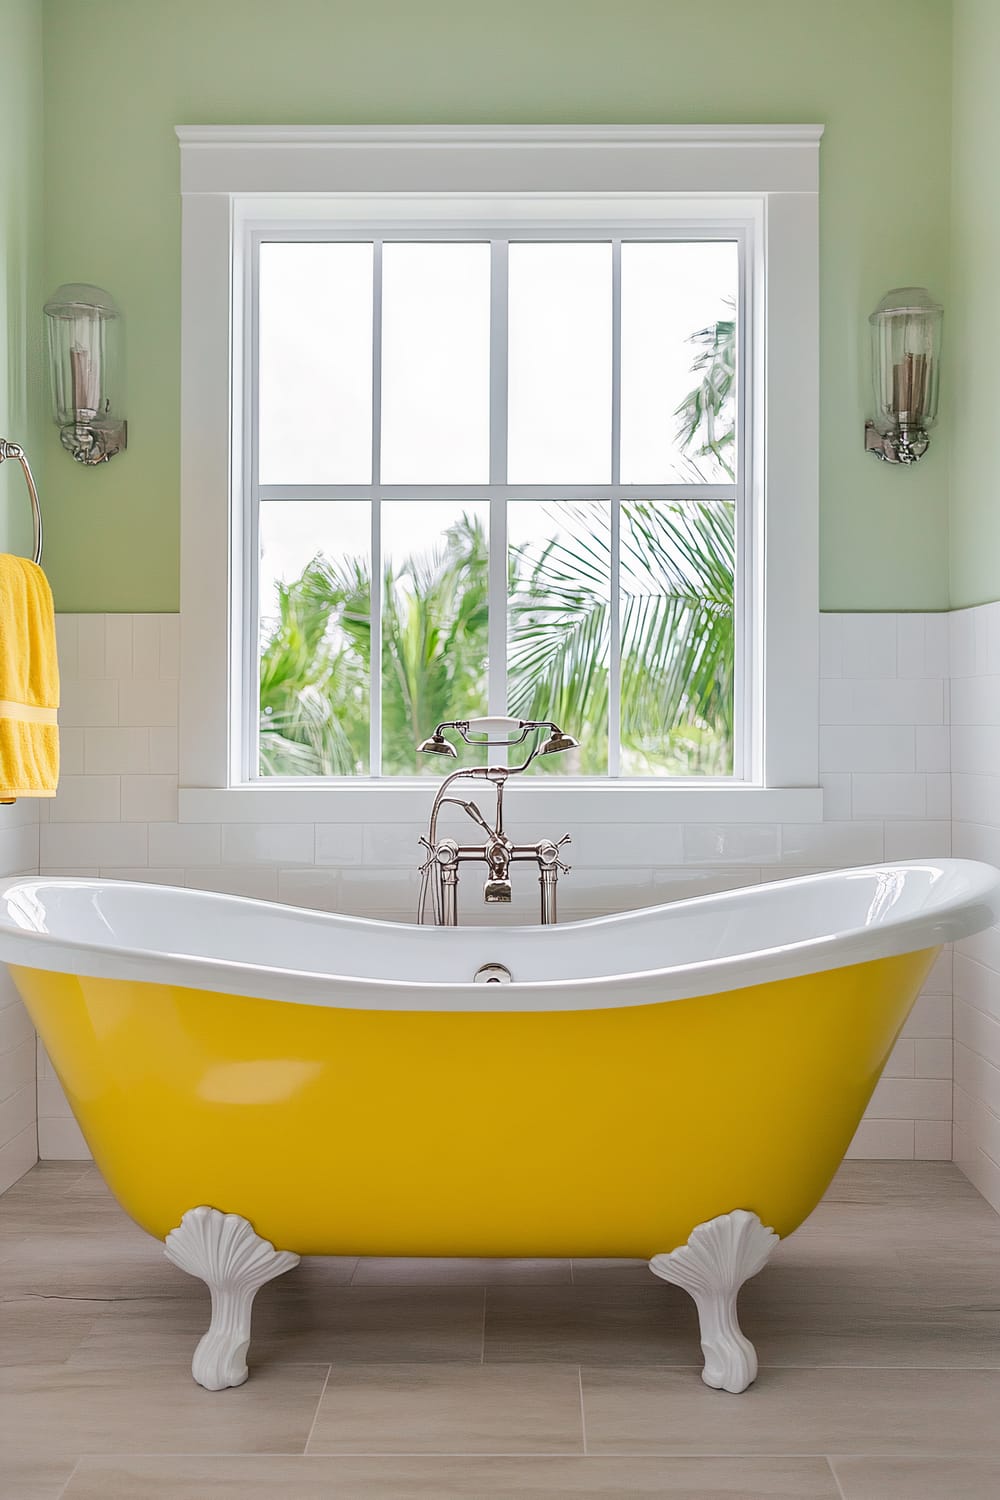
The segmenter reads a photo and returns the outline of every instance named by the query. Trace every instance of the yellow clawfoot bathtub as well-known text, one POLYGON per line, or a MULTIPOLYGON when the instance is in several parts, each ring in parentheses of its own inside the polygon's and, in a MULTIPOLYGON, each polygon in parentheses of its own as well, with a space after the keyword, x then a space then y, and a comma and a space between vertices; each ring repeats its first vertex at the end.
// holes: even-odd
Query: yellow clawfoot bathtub
POLYGON ((1000 909, 997 871, 965 861, 939 861, 838 872, 555 928, 420 928, 298 911, 214 894, 96 881, 23 879, 0 893, 0 959, 8 963, 98 1165, 122 1206, 180 1265, 209 1282, 217 1309, 194 1374, 213 1389, 245 1380, 250 1308, 256 1288, 304 1255, 642 1256, 657 1274, 688 1288, 700 1308, 707 1382, 738 1391, 753 1379, 757 1362, 734 1317, 738 1287, 816 1206, 847 1147, 939 945, 992 923, 1000 909), (486 962, 506 965, 511 984, 473 984, 474 972, 486 962))

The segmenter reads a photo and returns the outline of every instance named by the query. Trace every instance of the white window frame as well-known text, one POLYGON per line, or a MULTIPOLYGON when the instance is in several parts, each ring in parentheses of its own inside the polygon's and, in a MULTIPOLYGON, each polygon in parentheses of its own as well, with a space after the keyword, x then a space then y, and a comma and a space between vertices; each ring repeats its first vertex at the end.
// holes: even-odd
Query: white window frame
POLYGON ((743 719, 756 729, 743 750, 742 778, 550 778, 521 784, 526 798, 559 796, 564 816, 575 821, 814 821, 823 811, 818 779, 818 151, 822 127, 662 127, 584 127, 179 127, 182 196, 181 585, 180 821, 390 821, 411 807, 416 779, 250 780, 244 729, 252 687, 245 644, 256 586, 248 570, 246 479, 254 405, 246 331, 253 327, 254 250, 262 237, 291 225, 313 234, 380 224, 474 230, 477 225, 589 227, 627 236, 630 228, 738 237, 742 244, 741 333, 753 374, 741 390, 743 552, 753 559, 739 598, 743 719))

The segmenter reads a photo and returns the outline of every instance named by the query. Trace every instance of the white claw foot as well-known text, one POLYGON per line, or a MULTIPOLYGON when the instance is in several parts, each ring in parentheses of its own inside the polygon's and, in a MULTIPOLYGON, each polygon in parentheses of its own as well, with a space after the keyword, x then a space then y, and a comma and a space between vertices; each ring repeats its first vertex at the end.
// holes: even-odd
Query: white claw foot
POLYGON ((737 1314, 737 1296, 742 1285, 763 1268, 780 1238, 772 1229, 765 1227, 755 1213, 740 1209, 705 1222, 693 1230, 686 1244, 669 1253, 653 1256, 649 1268, 663 1279, 683 1288, 692 1296, 698 1310, 701 1344, 705 1359, 702 1380, 711 1387, 739 1394, 754 1381, 758 1368, 756 1350, 740 1329, 737 1314))
POLYGON ((191 1371, 196 1382, 212 1392, 241 1385, 248 1377, 246 1354, 250 1343, 252 1306, 255 1295, 262 1285, 298 1264, 298 1254, 275 1250, 272 1244, 257 1235, 248 1221, 237 1214, 224 1214, 211 1207, 201 1206, 184 1213, 180 1226, 167 1234, 164 1253, 168 1259, 184 1271, 203 1280, 210 1288, 212 1308, 210 1327, 196 1348, 191 1371))

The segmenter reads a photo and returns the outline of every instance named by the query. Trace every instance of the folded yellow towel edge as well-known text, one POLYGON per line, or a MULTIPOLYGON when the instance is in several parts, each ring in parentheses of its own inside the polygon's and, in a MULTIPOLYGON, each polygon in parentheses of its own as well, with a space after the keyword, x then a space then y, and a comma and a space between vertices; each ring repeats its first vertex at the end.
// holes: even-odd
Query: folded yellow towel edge
POLYGON ((58 709, 37 705, 24 704, 13 700, 0 699, 0 718, 19 720, 23 722, 51 724, 57 724, 58 709))

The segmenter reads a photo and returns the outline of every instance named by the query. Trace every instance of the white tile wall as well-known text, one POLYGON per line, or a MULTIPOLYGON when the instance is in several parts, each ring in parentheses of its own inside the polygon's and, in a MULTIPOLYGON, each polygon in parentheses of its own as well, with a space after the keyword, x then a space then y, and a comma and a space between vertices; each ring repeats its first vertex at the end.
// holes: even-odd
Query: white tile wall
MULTIPOLYGON (((411 919, 416 899, 416 842, 421 826, 318 824, 181 825, 177 823, 177 618, 165 615, 60 616, 64 779, 59 798, 41 811, 40 869, 166 882, 366 915, 411 919)), ((947 616, 825 615, 822 621, 822 702, 821 759, 826 821, 820 824, 614 825, 575 830, 572 873, 560 888, 561 915, 571 919, 815 870, 901 856, 950 853, 947 616)), ((903 1034, 850 1153, 855 1156, 951 1156, 951 971, 949 955, 939 962, 903 1034)), ((78 1155, 86 1151, 45 1056, 39 1066, 39 1139, 43 1156, 78 1155)), ((538 897, 531 879, 522 884, 509 911, 481 914, 494 920, 530 920, 538 897)))
MULTIPOLYGON (((952 689, 953 847, 957 855, 1000 862, 1000 603, 954 612, 950 620, 952 689)), ((996 927, 956 945, 954 960, 954 1157, 995 1208, 1000 1209, 1000 928, 996 927)))
MULTIPOLYGON (((5 968, 0 965, 0 1193, 31 1167, 38 1158, 35 1045, 31 1023, 5 968)), ((35 872, 38 867, 38 804, 29 799, 20 799, 11 806, 0 806, 0 877, 35 872)))

